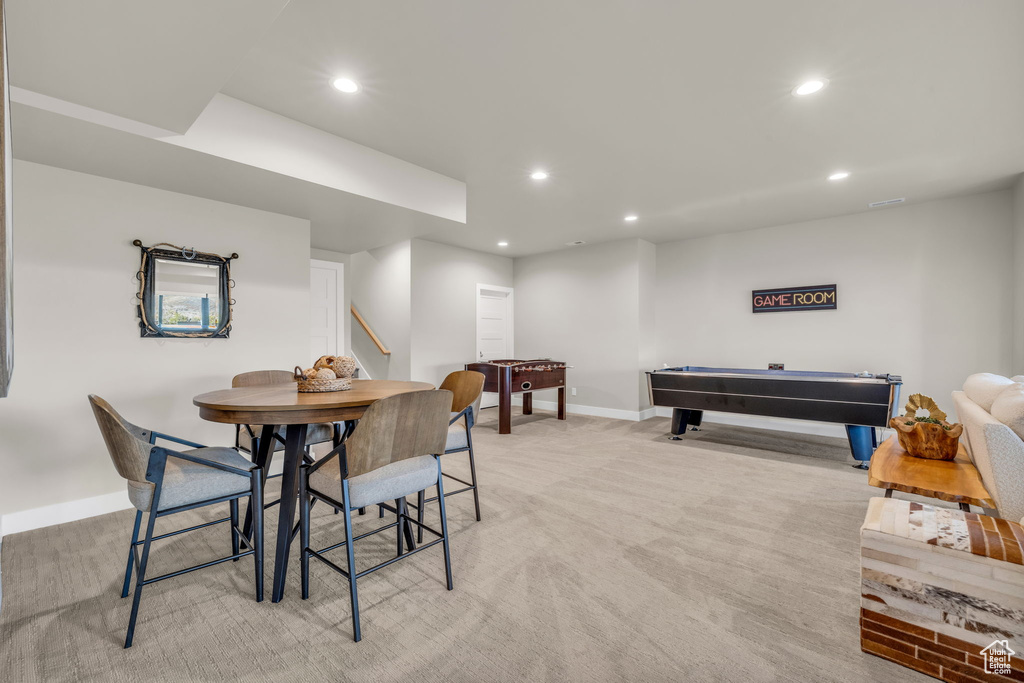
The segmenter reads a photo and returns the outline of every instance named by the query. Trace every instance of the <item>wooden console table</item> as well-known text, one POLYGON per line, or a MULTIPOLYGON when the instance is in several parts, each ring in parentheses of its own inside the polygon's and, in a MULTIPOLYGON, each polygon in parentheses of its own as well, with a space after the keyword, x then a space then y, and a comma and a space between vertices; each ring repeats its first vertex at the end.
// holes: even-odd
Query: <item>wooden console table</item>
POLYGON ((931 460, 910 456, 900 445, 895 434, 880 445, 871 458, 868 475, 870 485, 886 489, 885 497, 891 497, 892 491, 896 490, 957 503, 961 509, 970 511, 970 504, 993 510, 996 506, 969 457, 961 441, 956 459, 952 461, 931 460))

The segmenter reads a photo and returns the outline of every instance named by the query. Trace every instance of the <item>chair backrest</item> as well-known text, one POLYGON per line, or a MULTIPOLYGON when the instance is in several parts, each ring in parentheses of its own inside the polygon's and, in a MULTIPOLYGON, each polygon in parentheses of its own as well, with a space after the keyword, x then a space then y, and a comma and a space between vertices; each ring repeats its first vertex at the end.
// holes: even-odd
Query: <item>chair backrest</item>
POLYGON ((153 447, 150 442, 151 432, 126 421, 103 399, 93 394, 88 397, 102 435, 117 472, 125 479, 136 482, 145 482, 150 453, 153 447))
POLYGON ((483 390, 485 379, 484 374, 476 371, 457 371, 449 374, 441 384, 440 389, 451 391, 453 395, 451 412, 456 413, 460 412, 470 405, 474 406, 474 418, 478 418, 479 404, 483 390))
POLYGON ((242 373, 233 377, 232 382, 232 388, 242 387, 287 384, 293 382, 293 373, 289 371, 277 370, 262 370, 242 373))
POLYGON ((371 404, 359 421, 358 427, 345 443, 349 479, 393 463, 416 456, 444 454, 446 445, 452 393, 445 390, 428 390, 404 393, 378 400, 371 404))

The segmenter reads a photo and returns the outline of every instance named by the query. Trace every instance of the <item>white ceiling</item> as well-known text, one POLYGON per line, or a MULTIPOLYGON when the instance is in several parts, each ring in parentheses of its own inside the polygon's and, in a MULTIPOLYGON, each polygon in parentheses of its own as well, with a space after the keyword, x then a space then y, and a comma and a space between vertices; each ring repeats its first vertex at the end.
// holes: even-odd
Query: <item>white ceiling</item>
POLYGON ((452 239, 467 227, 459 223, 348 193, 209 154, 205 154, 150 138, 92 124, 50 112, 36 110, 16 103, 12 106, 13 136, 16 146, 16 158, 167 190, 312 220, 313 246, 346 253, 354 253, 430 233, 452 239))
MULTIPOLYGON (((743 0, 596 2, 589 0, 430 0, 292 0, 267 30, 260 28, 276 2, 255 2, 187 3, 186 20, 168 20, 159 3, 106 3, 133 8, 125 13, 48 15, 48 3, 8 0, 12 84, 175 131, 212 97, 213 74, 232 73, 222 93, 454 178, 468 185, 468 224, 465 228, 409 211, 407 233, 513 256, 561 248, 570 240, 602 241, 636 235, 657 242, 720 231, 733 231, 867 210, 867 202, 899 197, 915 201, 1006 186, 1024 167, 1024 6, 1019 0, 858 0, 743 0), (792 98, 791 88, 812 75, 830 78, 829 88, 809 98, 792 98), (182 44, 202 47, 203 66, 174 69, 182 44), (348 75, 364 86, 359 94, 345 96, 328 87, 332 77, 348 75), (135 89, 149 67, 167 87, 135 89), (853 174, 843 183, 829 183, 824 176, 842 167, 853 174), (98 24, 115 45, 84 39, 98 24), (552 173, 544 184, 528 180, 536 166, 552 173), (635 224, 622 223, 628 211, 641 215, 635 224), (499 238, 512 242, 508 250, 495 247, 499 238)), ((333 211, 361 211, 367 232, 390 238, 391 206, 362 200, 329 201, 293 179, 264 180, 258 192, 246 187, 253 170, 218 166, 197 194, 241 203, 287 205, 286 213, 312 218, 315 246, 351 251, 369 242, 333 211), (290 195, 265 198, 269 190, 290 195)), ((25 108, 14 117, 40 118, 29 150, 15 129, 15 148, 59 166, 75 163, 101 175, 138 175, 148 165, 132 156, 157 153, 90 124, 65 125, 56 115, 25 108), (51 128, 104 140, 117 150, 111 163, 58 148, 47 140, 51 128)), ((189 187, 197 183, 176 175, 202 163, 190 159, 160 173, 145 171, 146 183, 189 187)))
POLYGON ((137 0, 9 0, 5 2, 11 78, 15 86, 183 134, 235 69, 246 53, 271 26, 289 0, 175 0, 171 2, 141 2, 137 0))

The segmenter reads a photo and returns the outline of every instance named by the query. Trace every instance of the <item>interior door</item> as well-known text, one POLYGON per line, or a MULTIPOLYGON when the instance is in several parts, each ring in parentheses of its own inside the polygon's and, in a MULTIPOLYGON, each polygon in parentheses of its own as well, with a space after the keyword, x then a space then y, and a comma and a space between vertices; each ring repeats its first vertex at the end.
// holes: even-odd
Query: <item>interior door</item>
MULTIPOLYGON (((511 288, 480 284, 477 289, 477 360, 510 359, 513 355, 513 292, 511 288)), ((497 393, 484 392, 481 407, 489 407, 497 405, 497 393)))
POLYGON ((340 355, 344 352, 343 345, 344 337, 342 307, 344 302, 343 289, 344 285, 343 264, 326 261, 311 260, 310 271, 310 364, 322 355, 340 355))

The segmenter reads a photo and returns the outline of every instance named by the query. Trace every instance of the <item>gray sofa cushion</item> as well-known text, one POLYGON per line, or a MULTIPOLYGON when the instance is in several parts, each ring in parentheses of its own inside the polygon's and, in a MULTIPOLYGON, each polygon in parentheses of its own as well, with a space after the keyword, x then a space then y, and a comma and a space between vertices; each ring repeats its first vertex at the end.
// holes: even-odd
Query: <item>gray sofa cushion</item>
MULTIPOLYGON (((232 473, 173 457, 168 455, 158 511, 234 494, 248 492, 250 488, 250 477, 232 473)), ((254 464, 233 449, 221 447, 210 447, 181 451, 186 454, 249 471, 255 468, 254 464)), ((129 498, 135 507, 144 512, 150 509, 155 488, 152 483, 128 481, 129 498)))
MULTIPOLYGON (((398 461, 349 480, 350 497, 350 508, 355 509, 397 499, 418 492, 436 484, 438 476, 438 461, 430 454, 398 461)), ((336 456, 336 462, 328 462, 313 473, 308 480, 310 487, 340 502, 342 499, 340 465, 336 456)))

